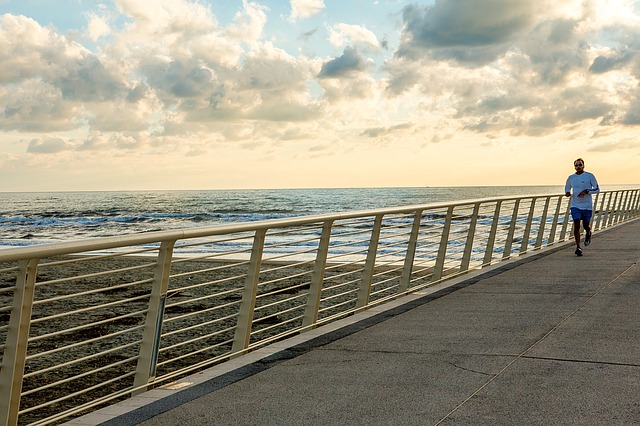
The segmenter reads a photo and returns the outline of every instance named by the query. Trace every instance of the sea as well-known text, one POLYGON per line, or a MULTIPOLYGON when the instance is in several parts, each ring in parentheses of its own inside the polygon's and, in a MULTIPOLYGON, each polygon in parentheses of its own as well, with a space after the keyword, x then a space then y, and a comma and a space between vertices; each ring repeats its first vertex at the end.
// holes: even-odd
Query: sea
MULTIPOLYGON (((310 189, 201 190, 165 191, 38 192, 0 192, 0 248, 27 246, 99 237, 116 236, 153 231, 160 231, 310 215, 472 199, 518 195, 561 194, 563 186, 467 186, 459 187, 342 188, 310 189)), ((618 185, 607 189, 637 188, 639 185, 618 185)))

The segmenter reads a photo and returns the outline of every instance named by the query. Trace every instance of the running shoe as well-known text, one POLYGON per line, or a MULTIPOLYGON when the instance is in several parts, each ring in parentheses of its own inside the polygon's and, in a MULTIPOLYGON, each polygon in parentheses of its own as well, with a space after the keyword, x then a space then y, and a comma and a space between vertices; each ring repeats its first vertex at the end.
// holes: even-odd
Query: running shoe
POLYGON ((583 256, 583 254, 581 248, 578 247, 575 252, 575 253, 578 257, 583 256))
POLYGON ((590 232, 586 234, 584 242, 585 246, 588 246, 590 244, 591 240, 591 232, 590 232))

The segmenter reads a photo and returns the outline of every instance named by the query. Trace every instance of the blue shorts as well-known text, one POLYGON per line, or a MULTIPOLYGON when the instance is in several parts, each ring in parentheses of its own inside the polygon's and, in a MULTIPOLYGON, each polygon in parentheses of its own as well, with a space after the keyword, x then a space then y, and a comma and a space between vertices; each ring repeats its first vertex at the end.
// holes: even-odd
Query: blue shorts
POLYGON ((574 207, 571 207, 571 215, 574 221, 581 220, 588 223, 590 222, 592 215, 592 210, 585 210, 574 207))

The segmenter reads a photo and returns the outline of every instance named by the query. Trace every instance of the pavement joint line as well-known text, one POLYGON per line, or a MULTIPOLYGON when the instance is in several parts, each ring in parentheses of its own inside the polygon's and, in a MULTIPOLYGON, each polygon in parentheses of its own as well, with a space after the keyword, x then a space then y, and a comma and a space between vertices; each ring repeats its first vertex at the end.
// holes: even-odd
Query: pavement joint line
POLYGON ((601 293, 614 282, 636 266, 638 262, 633 262, 630 266, 611 280, 597 289, 598 290, 589 297, 573 311, 553 327, 543 336, 517 356, 503 368, 475 391, 453 409, 435 424, 435 426, 439 425, 453 414, 480 392, 499 377, 516 362, 524 357, 530 351, 540 343, 547 339, 552 334, 564 323, 585 307, 589 302, 601 293))
POLYGON ((579 359, 559 358, 555 357, 551 357, 529 356, 525 355, 520 358, 526 359, 537 360, 543 360, 563 362, 572 363, 580 363, 602 365, 606 365, 626 367, 640 367, 640 364, 626 363, 607 361, 583 360, 579 359))

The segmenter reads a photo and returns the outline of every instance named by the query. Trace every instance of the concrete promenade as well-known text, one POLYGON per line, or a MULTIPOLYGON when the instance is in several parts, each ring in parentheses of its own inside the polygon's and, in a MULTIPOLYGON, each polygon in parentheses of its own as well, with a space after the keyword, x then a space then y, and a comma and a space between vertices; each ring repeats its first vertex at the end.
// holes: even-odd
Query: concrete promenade
POLYGON ((640 425, 640 220, 594 234, 592 244, 584 250, 584 257, 575 257, 573 243, 521 257, 517 261, 491 268, 318 329, 265 348, 204 372, 73 421, 69 424, 142 425, 602 425, 640 425))

